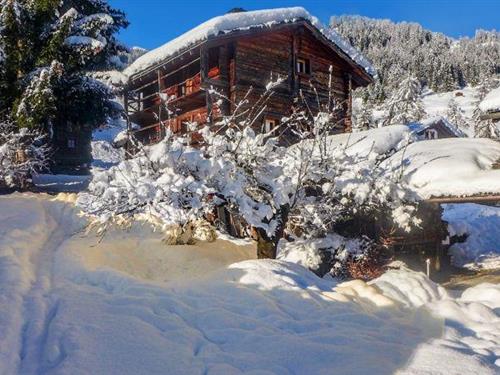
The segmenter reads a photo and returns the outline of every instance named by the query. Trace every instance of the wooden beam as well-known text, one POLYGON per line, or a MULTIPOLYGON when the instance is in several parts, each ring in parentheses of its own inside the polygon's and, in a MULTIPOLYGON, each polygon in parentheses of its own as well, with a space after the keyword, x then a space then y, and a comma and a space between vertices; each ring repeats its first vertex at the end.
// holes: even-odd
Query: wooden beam
POLYGON ((425 202, 432 203, 496 203, 494 202, 500 203, 500 195, 486 195, 482 196, 460 197, 436 197, 425 200, 425 202))
MULTIPOLYGON (((180 67, 161 76, 162 80, 168 77, 197 62, 201 59, 199 57, 181 66, 180 67)), ((157 81, 157 79, 155 79, 143 85, 133 89, 133 91, 138 91, 142 90, 147 87, 154 85, 157 81)))
POLYGON ((297 28, 292 35, 292 43, 291 56, 292 68, 291 72, 292 82, 291 81, 292 86, 291 88, 292 96, 298 96, 300 85, 300 81, 297 72, 297 56, 299 52, 299 41, 300 37, 297 28))
POLYGON ((500 120, 500 109, 499 111, 493 112, 489 112, 480 116, 481 119, 484 120, 490 119, 493 120, 500 120))
POLYGON ((206 94, 205 97, 206 99, 207 117, 208 122, 211 122, 212 110, 212 103, 211 96, 209 92, 209 86, 207 86, 208 82, 209 59, 208 53, 210 52, 206 46, 202 46, 200 50, 200 66, 201 84, 205 89, 206 94))

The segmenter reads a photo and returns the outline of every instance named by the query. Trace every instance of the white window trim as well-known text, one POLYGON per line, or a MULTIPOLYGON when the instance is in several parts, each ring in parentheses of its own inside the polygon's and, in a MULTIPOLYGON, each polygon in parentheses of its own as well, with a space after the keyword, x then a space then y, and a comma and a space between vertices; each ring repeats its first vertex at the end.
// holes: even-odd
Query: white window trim
POLYGON ((424 135, 425 135, 425 139, 431 140, 434 139, 438 139, 438 134, 437 130, 433 129, 426 129, 424 135))
POLYGON ((277 120, 272 118, 265 118, 264 121, 264 132, 267 133, 271 132, 277 125, 277 120))
MULTIPOLYGON (((307 59, 302 57, 298 57, 296 61, 296 69, 297 73, 302 74, 309 74, 311 73, 307 71, 308 63, 308 61, 310 66, 310 61, 310 60, 307 59)), ((309 71, 310 69, 310 67, 309 66, 309 71)))

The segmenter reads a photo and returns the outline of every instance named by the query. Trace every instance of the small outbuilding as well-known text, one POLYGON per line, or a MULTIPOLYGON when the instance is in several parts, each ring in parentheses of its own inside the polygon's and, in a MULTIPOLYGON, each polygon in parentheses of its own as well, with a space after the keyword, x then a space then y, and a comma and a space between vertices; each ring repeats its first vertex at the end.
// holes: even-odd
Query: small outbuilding
POLYGON ((500 87, 489 92, 480 104, 479 107, 483 113, 483 119, 490 119, 496 122, 500 122, 500 87))
POLYGON ((461 138, 466 136, 460 129, 451 123, 445 118, 441 116, 437 116, 430 118, 426 119, 419 122, 412 123, 408 125, 412 132, 414 134, 420 139, 430 140, 434 139, 453 138, 461 138))

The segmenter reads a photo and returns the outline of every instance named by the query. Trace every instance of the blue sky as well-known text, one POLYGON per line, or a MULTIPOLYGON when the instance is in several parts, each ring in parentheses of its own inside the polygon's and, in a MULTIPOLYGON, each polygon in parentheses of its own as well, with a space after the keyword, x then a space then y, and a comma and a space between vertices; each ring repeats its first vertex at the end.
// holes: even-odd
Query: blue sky
POLYGON ((234 7, 241 7, 248 10, 293 6, 301 5, 326 24, 331 15, 356 14, 376 18, 386 18, 396 21, 412 21, 420 23, 427 29, 442 32, 453 37, 470 36, 479 28, 500 30, 500 0, 370 0, 320 0, 298 1, 276 0, 256 1, 242 0, 108 0, 112 5, 125 11, 131 24, 129 28, 120 34, 120 39, 130 46, 139 46, 149 49, 154 48, 166 42, 208 19, 221 14, 234 7))

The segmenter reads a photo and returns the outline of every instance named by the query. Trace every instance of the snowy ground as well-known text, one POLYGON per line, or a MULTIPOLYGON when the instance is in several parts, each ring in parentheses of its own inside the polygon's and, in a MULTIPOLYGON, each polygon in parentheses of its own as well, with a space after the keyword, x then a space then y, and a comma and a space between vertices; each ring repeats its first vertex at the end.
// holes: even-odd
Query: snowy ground
POLYGON ((441 93, 435 93, 429 90, 422 95, 425 110, 429 116, 446 116, 449 104, 452 99, 456 102, 459 108, 463 110, 466 118, 471 119, 473 114, 474 108, 479 104, 478 94, 476 88, 468 86, 463 89, 441 93))
MULTIPOLYGON (((102 127, 94 131, 91 143, 93 160, 92 165, 92 170, 101 170, 108 169, 123 160, 123 149, 113 148, 112 143, 117 134, 123 130, 123 124, 117 121, 102 127)), ((33 183, 40 191, 49 192, 79 192, 86 189, 91 179, 91 175, 65 175, 59 174, 55 175, 49 174, 39 174, 33 176, 33 183)))
MULTIPOLYGON (((425 119, 441 116, 446 118, 450 102, 452 99, 456 102, 458 106, 463 112, 464 117, 472 122, 473 112, 475 108, 479 103, 478 94, 477 89, 469 86, 465 87, 465 88, 448 92, 440 93, 435 93, 431 90, 427 90, 422 93, 423 106, 426 113, 425 119)), ((374 110, 374 119, 377 123, 386 116, 385 110, 374 110)), ((459 129, 468 136, 473 136, 473 129, 469 127, 463 127, 459 129)), ((353 105, 355 107, 355 111, 362 105, 362 101, 358 98, 354 100, 353 105)))
POLYGON ((92 143, 92 155, 94 160, 92 164, 93 169, 108 169, 112 166, 118 164, 123 158, 123 149, 117 149, 112 146, 113 141, 120 132, 124 130, 124 125, 117 121, 117 123, 110 124, 98 129, 93 132, 92 143))
POLYGON ((0 374, 7 374, 269 374, 383 374, 400 373, 423 374, 498 374, 500 350, 500 286, 483 284, 455 298, 420 274, 405 270, 390 271, 370 285, 357 281, 339 284, 333 280, 322 280, 300 266, 280 261, 243 260, 253 257, 253 248, 237 248, 227 243, 172 248, 161 244, 160 238, 145 227, 136 227, 127 232, 110 232, 100 243, 94 235, 85 235, 81 230, 84 224, 70 205, 40 196, 13 195, 0 198, 0 374))

